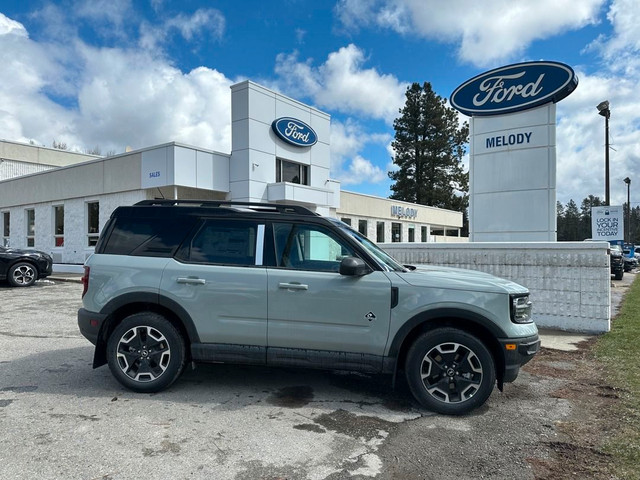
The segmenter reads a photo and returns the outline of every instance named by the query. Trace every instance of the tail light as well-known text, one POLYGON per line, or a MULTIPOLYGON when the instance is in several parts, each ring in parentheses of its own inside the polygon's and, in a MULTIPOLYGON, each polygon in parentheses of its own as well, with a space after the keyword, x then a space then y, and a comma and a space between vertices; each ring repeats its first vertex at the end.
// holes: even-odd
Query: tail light
POLYGON ((82 298, 84 297, 87 292, 89 283, 90 267, 86 266, 84 266, 84 273, 81 279, 83 287, 82 298))

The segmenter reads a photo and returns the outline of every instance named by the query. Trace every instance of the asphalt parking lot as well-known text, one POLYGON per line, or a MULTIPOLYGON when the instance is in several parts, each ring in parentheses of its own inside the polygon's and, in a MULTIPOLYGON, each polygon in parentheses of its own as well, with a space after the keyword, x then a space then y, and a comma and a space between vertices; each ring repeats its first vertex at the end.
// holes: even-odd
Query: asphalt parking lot
POLYGON ((417 407, 403 384, 394 392, 385 378, 351 374, 206 364, 186 372, 170 390, 157 394, 136 394, 125 390, 113 379, 107 367, 91 369, 93 346, 78 333, 75 314, 80 305, 81 284, 45 280, 28 289, 0 288, 0 479, 136 479, 265 479, 418 478, 429 479, 490 478, 534 478, 529 459, 546 455, 543 443, 557 436, 555 424, 571 414, 571 403, 548 394, 562 385, 562 379, 534 376, 525 371, 502 394, 496 389, 487 404, 469 416, 455 418, 436 415, 417 407))

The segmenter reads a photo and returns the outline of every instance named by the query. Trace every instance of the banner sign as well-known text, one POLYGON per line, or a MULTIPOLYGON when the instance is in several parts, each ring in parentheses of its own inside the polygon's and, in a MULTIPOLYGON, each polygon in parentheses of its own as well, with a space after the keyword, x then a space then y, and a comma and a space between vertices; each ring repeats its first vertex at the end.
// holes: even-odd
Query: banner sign
POLYGON ((624 240, 624 212, 622 206, 602 206, 598 207, 592 207, 592 240, 598 240, 609 241, 624 240))

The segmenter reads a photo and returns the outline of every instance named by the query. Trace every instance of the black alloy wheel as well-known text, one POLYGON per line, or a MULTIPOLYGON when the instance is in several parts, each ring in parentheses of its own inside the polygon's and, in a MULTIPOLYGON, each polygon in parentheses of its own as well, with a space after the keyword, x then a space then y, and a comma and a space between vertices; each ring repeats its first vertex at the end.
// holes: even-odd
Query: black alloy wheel
POLYGON ((27 262, 19 262, 12 266, 9 270, 7 278, 11 286, 18 287, 27 287, 33 285, 37 279, 37 273, 33 265, 27 262))
POLYGON ((423 334, 415 340, 407 355, 405 370, 408 383, 413 395, 424 407, 439 413, 454 415, 464 414, 485 403, 493 389, 496 377, 493 357, 484 344, 475 337, 461 330, 450 328, 440 328, 423 334))
POLYGON ((170 322, 160 315, 150 312, 145 312, 132 315, 124 319, 122 323, 118 325, 109 338, 107 345, 107 355, 109 367, 115 378, 124 386, 132 390, 146 393, 160 391, 170 386, 178 377, 184 368, 186 361, 184 340, 179 332, 170 322))

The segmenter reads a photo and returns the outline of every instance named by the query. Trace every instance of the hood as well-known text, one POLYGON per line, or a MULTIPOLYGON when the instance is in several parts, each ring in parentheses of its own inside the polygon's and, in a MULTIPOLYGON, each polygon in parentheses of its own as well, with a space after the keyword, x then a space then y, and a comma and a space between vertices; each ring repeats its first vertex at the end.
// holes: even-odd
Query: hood
POLYGON ((477 271, 459 268, 436 266, 425 266, 418 267, 413 271, 398 273, 398 276, 411 285, 420 287, 447 288, 472 291, 477 291, 512 294, 528 293, 528 289, 514 282, 485 273, 477 271))
POLYGON ((6 254, 18 256, 24 256, 45 257, 51 257, 47 253, 36 250, 15 248, 7 247, 0 247, 0 254, 6 254))

